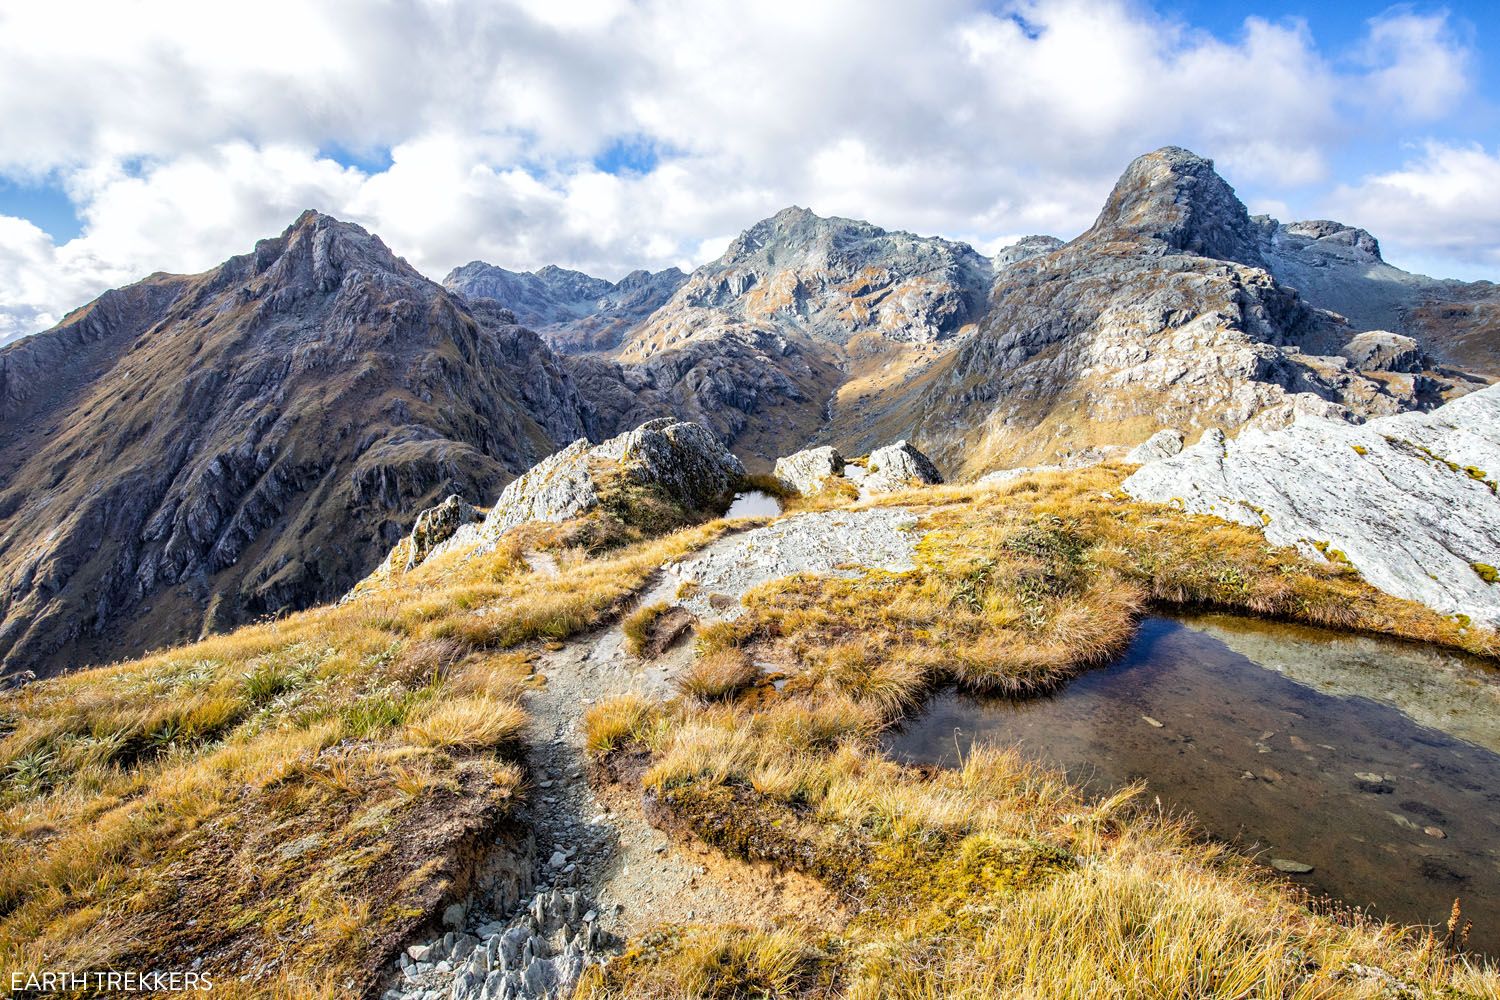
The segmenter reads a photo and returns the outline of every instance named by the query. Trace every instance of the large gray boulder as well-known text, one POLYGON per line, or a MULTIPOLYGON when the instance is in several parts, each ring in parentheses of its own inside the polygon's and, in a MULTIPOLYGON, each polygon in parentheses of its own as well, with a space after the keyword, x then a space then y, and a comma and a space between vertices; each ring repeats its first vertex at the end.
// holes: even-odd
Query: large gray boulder
POLYGON ((1371 585, 1447 614, 1465 615, 1477 623, 1500 626, 1500 590, 1493 567, 1500 566, 1500 386, 1490 386, 1427 413, 1402 413, 1359 424, 1307 416, 1280 430, 1247 429, 1232 441, 1213 431, 1180 454, 1145 466, 1125 481, 1124 490, 1138 499, 1178 504, 1185 509, 1263 528, 1269 541, 1349 561, 1371 585))
POLYGON ((582 438, 544 460, 507 486, 482 523, 462 528, 434 551, 457 549, 489 550, 510 528, 529 522, 561 522, 586 513, 600 505, 611 485, 628 484, 647 489, 691 512, 721 507, 745 473, 744 467, 709 430, 695 423, 660 417, 595 446, 582 438))
POLYGON ((773 470, 773 476, 782 483, 802 495, 809 496, 818 493, 830 478, 844 475, 845 460, 837 450, 829 445, 800 451, 792 455, 778 458, 773 470))
POLYGON ((1424 355, 1418 342, 1410 337, 1382 330, 1375 330, 1358 334, 1340 349, 1339 353, 1355 367, 1362 370, 1413 373, 1421 371, 1424 366, 1424 355))
POLYGON ((384 563, 345 597, 352 597, 384 579, 409 570, 436 555, 452 552, 475 553, 490 551, 509 529, 528 522, 562 522, 599 507, 612 487, 624 484, 642 487, 688 511, 714 510, 725 504, 745 472, 741 462, 701 425, 661 417, 595 446, 580 438, 542 461, 508 485, 482 522, 476 509, 454 496, 419 515, 412 534, 397 544, 384 563))
POLYGON ((942 484, 943 479, 937 468, 929 458, 904 439, 892 444, 872 451, 867 462, 869 473, 862 486, 865 493, 893 492, 914 485, 942 484))

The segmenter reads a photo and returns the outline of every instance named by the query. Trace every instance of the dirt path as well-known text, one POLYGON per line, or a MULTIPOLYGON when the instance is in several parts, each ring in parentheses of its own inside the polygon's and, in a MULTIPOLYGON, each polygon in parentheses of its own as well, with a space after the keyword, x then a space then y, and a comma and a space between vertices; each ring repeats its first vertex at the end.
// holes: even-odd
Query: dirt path
MULTIPOLYGON (((657 700, 673 696, 672 678, 694 658, 687 639, 648 662, 627 653, 622 628, 616 623, 539 655, 535 670, 543 681, 526 699, 529 721, 527 764, 534 789, 516 817, 535 832, 535 888, 515 914, 493 914, 478 901, 460 918, 463 926, 437 940, 413 947, 387 997, 391 1000, 492 1000, 563 995, 583 963, 603 956, 612 946, 664 923, 724 923, 766 927, 789 915, 830 927, 846 919, 835 899, 811 879, 729 859, 699 844, 675 842, 645 822, 638 789, 596 789, 585 779, 582 716, 595 703, 632 692, 657 700)), ((724 536, 686 560, 663 567, 643 589, 639 604, 673 599, 686 579, 696 583, 697 600, 683 600, 705 621, 735 614, 740 596, 760 583, 796 572, 848 572, 851 563, 895 569, 908 566, 916 540, 907 530, 916 518, 904 510, 880 509, 796 515, 766 526, 724 536), (706 600, 709 593, 732 598, 734 607, 716 607, 706 600)), ((541 575, 549 568, 532 552, 527 559, 541 575)))

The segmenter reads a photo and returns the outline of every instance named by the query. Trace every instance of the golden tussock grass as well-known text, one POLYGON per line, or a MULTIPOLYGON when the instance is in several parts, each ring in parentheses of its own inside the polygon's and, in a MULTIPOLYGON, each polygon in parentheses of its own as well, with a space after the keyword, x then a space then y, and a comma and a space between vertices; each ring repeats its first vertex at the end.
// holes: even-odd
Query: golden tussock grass
POLYGON ((1500 649, 1495 634, 1373 589, 1345 564, 1315 562, 1267 543, 1259 531, 1213 518, 1185 515, 1164 506, 1132 502, 1116 493, 1122 469, 1102 468, 1032 476, 999 488, 953 487, 908 491, 877 502, 917 507, 923 514, 914 572, 870 573, 852 579, 800 576, 774 581, 746 595, 747 615, 730 625, 710 625, 700 632, 701 649, 765 645, 802 668, 794 683, 844 694, 893 718, 914 705, 934 683, 948 680, 976 689, 1022 695, 1046 689, 1116 654, 1129 642, 1147 606, 1205 607, 1436 643, 1494 657, 1500 649))
POLYGON ((725 946, 780 955, 768 931, 726 926, 664 929, 589 977, 587 996, 629 998, 707 996, 898 998, 1286 997, 1379 996, 1381 970, 1419 995, 1474 998, 1500 995, 1500 973, 1476 959, 1449 951, 1427 934, 1375 922, 1355 913, 1321 911, 1235 854, 1199 840, 1190 825, 1143 804, 1137 787, 1092 802, 1062 776, 1007 750, 977 746, 952 771, 904 768, 875 752, 874 736, 943 680, 1019 694, 1042 690, 1122 649, 1148 606, 1204 606, 1441 643, 1495 656, 1495 636, 1375 591, 1344 566, 1319 564, 1268 544, 1256 530, 1118 498, 1119 469, 1098 469, 1023 480, 1000 489, 954 487, 908 492, 880 502, 917 507, 925 533, 913 572, 842 579, 799 577, 774 582, 748 595, 744 617, 699 630, 700 663, 765 654, 789 668, 779 693, 765 685, 714 701, 692 698, 654 707, 638 698, 596 706, 590 751, 603 760, 623 748, 651 755, 640 781, 673 825, 728 853, 813 875, 850 904, 854 921, 837 933, 800 927, 797 940, 809 949, 786 959, 799 975, 768 981, 753 961, 726 958, 725 946))
POLYGON ((690 697, 705 701, 710 701, 730 697, 752 684, 759 675, 758 669, 744 651, 737 649, 721 649, 697 658, 675 681, 678 690, 690 697))
POLYGON ((502 701, 488 696, 451 698, 431 704, 425 712, 407 726, 407 737, 418 746, 472 750, 495 748, 518 743, 527 718, 518 704, 502 701))
MULTIPOLYGON (((315 995, 325 982, 366 981, 375 962, 435 906, 450 877, 444 844, 454 849, 506 812, 523 778, 512 760, 526 718, 517 702, 532 673, 523 643, 566 636, 613 616, 656 568, 715 537, 724 527, 716 523, 590 555, 559 557, 560 573, 541 586, 513 543, 468 560, 448 556, 363 589, 355 599, 126 662, 31 684, 0 701, 0 966, 8 970, 184 965, 201 956, 216 956, 205 971, 238 973, 276 960, 289 995, 315 995), (197 923, 186 927, 177 917, 187 909, 197 912, 197 923)), ((278 995, 268 983, 236 988, 245 995, 278 995)))
POLYGON ((670 609, 671 605, 667 602, 659 602, 640 608, 626 616, 622 623, 622 628, 626 649, 632 656, 639 656, 652 636, 653 629, 658 619, 670 609))

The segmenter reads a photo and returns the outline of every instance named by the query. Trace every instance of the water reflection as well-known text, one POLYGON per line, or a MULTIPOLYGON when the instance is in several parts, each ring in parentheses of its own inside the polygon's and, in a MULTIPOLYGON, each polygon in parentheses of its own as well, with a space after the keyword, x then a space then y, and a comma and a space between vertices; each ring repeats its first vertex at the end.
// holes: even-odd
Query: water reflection
POLYGON ((1019 745, 1100 793, 1141 778, 1164 802, 1193 812, 1204 827, 1269 861, 1272 857, 1311 864, 1314 870, 1296 881, 1404 922, 1441 923, 1457 895, 1475 924, 1471 944, 1494 954, 1500 946, 1500 754, 1451 734, 1489 741, 1483 716, 1493 712, 1500 679, 1491 667, 1407 644, 1345 638, 1322 632, 1225 619, 1196 620, 1207 632, 1170 619, 1149 619, 1126 654, 1111 666, 1087 673, 1053 697, 1018 702, 945 692, 934 699, 926 712, 886 738, 888 752, 905 761, 951 765, 975 738, 1019 745), (1398 709, 1408 705, 1428 726, 1398 709))
POLYGON ((778 499, 762 491, 754 490, 737 494, 724 516, 727 518, 776 516, 781 513, 781 505, 778 499))

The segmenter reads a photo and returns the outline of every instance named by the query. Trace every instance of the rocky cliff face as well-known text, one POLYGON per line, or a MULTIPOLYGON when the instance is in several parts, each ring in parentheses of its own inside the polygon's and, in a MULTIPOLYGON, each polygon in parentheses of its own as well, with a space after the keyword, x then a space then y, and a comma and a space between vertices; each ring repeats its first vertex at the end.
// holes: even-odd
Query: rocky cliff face
POLYGON ((619 345, 637 326, 668 301, 688 277, 675 267, 654 273, 641 270, 633 271, 616 283, 550 265, 533 272, 514 272, 476 260, 455 270, 444 279, 444 286, 470 300, 491 299, 514 314, 517 322, 538 332, 552 347, 567 353, 610 351, 619 345))
POLYGON ((1469 394, 1431 412, 1398 414, 1355 425, 1338 419, 1301 418, 1283 431, 1248 430, 1231 440, 1216 430, 1179 454, 1149 463, 1125 481, 1124 489, 1137 498, 1177 504, 1187 510, 1261 527, 1273 543, 1298 546, 1306 554, 1350 562, 1374 586, 1449 614, 1462 614, 1481 624, 1500 625, 1500 500, 1496 496, 1500 471, 1500 385, 1469 394))
POLYGON ((424 278, 360 228, 309 212, 281 235, 201 276, 155 278, 104 296, 52 330, 0 351, 0 671, 56 669, 145 649, 339 595, 380 560, 418 511, 445 495, 486 496, 561 444, 596 431, 593 410, 580 398, 565 367, 536 336, 496 315, 477 319, 461 300, 424 278))
POLYGON ((915 439, 944 465, 976 474, 992 467, 1058 460, 1096 445, 1137 443, 1164 425, 1192 429, 1210 425, 1283 424, 1298 410, 1340 408, 1359 418, 1432 405, 1473 385, 1435 372, 1371 375, 1336 353, 1356 332, 1338 317, 1313 307, 1269 270, 1258 227, 1209 161, 1179 148, 1166 148, 1139 158, 1122 175, 1093 228, 1063 247, 1013 263, 1002 271, 980 328, 928 382, 892 399, 891 406, 908 413, 915 439))

